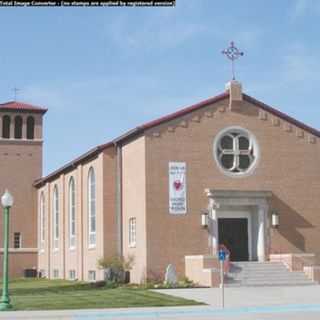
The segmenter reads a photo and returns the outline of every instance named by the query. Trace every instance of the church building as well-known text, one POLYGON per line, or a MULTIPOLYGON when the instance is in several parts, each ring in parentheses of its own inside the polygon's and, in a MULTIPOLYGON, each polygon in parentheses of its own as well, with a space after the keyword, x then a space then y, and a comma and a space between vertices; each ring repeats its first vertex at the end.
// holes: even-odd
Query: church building
MULTIPOLYGON (((142 125, 107 143, 96 147, 50 174, 34 182, 34 204, 38 209, 38 268, 42 276, 50 278, 78 279, 87 281, 102 280, 104 275, 97 265, 98 258, 115 256, 134 257, 134 263, 130 273, 130 282, 137 283, 150 279, 162 279, 167 266, 172 263, 179 277, 185 276, 204 285, 216 285, 218 260, 217 253, 221 247, 228 251, 229 261, 284 261, 290 267, 296 266, 313 268, 320 263, 320 216, 319 212, 320 186, 320 132, 259 101, 243 92, 240 82, 231 80, 223 93, 169 115, 142 125)), ((20 147, 25 150, 6 151, 9 157, 24 157, 39 167, 28 173, 32 179, 41 175, 40 140, 11 142, 10 148, 20 147)), ((40 125, 41 115, 46 111, 42 110, 36 113, 35 123, 40 125)), ((36 222, 30 218, 30 226, 35 235, 36 222)), ((41 139, 40 129, 36 129, 36 139, 41 139)), ((34 239, 30 239, 30 247, 35 247, 34 239)), ((21 221, 21 229, 26 226, 25 221, 21 221)))

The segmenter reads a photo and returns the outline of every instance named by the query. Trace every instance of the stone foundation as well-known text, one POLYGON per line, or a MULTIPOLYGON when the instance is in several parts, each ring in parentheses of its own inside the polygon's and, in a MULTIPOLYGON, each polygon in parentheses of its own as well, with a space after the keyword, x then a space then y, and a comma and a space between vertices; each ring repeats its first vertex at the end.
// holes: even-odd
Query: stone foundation
POLYGON ((188 279, 201 286, 210 287, 218 287, 220 284, 220 270, 219 261, 216 256, 204 255, 198 255, 194 256, 185 256, 185 274, 188 279))

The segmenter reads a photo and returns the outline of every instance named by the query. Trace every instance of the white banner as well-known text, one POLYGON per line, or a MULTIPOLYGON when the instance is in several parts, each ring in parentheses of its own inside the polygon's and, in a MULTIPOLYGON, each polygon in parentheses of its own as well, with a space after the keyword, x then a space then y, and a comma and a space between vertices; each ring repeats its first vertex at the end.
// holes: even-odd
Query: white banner
POLYGON ((186 214, 187 210, 186 205, 186 162, 169 162, 169 210, 170 214, 186 214))

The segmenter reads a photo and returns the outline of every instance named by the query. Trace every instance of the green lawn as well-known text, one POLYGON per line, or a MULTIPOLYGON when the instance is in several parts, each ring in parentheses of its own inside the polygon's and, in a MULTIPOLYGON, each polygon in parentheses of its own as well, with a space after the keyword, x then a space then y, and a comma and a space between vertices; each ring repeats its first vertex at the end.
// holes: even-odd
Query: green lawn
POLYGON ((170 296, 144 289, 123 287, 112 289, 104 287, 97 288, 90 284, 81 282, 75 282, 60 280, 32 279, 21 279, 11 281, 9 285, 10 295, 14 310, 41 310, 64 309, 106 308, 135 307, 168 306, 197 305, 198 302, 170 296))

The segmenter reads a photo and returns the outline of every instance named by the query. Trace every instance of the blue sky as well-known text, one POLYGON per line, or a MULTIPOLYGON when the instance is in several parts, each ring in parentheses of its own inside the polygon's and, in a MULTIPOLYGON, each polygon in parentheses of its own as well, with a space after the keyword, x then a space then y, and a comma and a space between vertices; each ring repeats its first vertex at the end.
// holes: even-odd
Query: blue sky
POLYGON ((315 0, 224 1, 202 0, 177 0, 176 8, 0 8, 0 71, 0 101, 4 102, 13 99, 13 86, 22 89, 18 96, 18 100, 49 107, 44 124, 44 174, 49 173, 94 146, 106 142, 138 125, 220 93, 224 90, 224 85, 231 77, 230 64, 220 52, 233 40, 245 54, 236 64, 236 78, 242 82, 245 92, 316 128, 320 127, 320 107, 317 95, 320 89, 320 49, 319 34, 320 2, 315 0))

